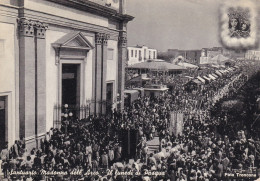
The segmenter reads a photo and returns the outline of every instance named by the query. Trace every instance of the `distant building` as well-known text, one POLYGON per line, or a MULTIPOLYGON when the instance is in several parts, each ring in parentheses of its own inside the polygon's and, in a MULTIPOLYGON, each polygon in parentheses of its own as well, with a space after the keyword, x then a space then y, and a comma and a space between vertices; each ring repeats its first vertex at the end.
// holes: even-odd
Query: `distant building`
POLYGON ((223 48, 221 47, 215 47, 211 48, 202 48, 201 55, 201 57, 207 57, 212 58, 216 56, 217 55, 222 54, 223 50, 223 48))
POLYGON ((168 49, 168 54, 174 59, 179 56, 181 56, 185 58, 185 59, 189 61, 188 63, 198 64, 200 59, 201 54, 201 50, 184 50, 172 49, 168 49))
POLYGON ((146 46, 138 46, 138 45, 134 47, 128 47, 127 50, 128 54, 127 59, 128 65, 132 65, 138 63, 145 62, 146 60, 153 59, 157 59, 157 51, 158 50, 149 48, 146 46))
POLYGON ((209 62, 210 59, 220 54, 222 54, 223 50, 223 48, 221 47, 215 47, 211 48, 202 48, 200 60, 200 64, 207 62, 209 62))
POLYGON ((260 50, 248 50, 245 54, 245 59, 254 60, 260 60, 260 50))
POLYGON ((243 58, 245 58, 245 53, 247 53, 243 50, 233 50, 223 49, 222 55, 223 53, 223 55, 232 59, 243 58))

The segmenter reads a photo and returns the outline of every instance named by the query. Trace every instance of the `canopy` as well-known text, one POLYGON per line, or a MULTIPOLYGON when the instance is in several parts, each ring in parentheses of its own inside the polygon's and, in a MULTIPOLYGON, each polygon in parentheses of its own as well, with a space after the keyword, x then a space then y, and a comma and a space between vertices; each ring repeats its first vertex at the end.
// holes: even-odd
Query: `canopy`
POLYGON ((197 79, 204 83, 206 82, 204 79, 199 76, 198 75, 197 79))
POLYGON ((213 61, 224 61, 229 59, 230 58, 223 56, 225 55, 219 54, 214 57, 210 59, 213 61))
POLYGON ((138 77, 134 77, 128 81, 132 82, 138 82, 142 81, 142 80, 141 76, 136 76, 138 77))
POLYGON ((203 78, 209 81, 211 80, 211 79, 205 76, 203 76, 203 78))
POLYGON ((214 57, 212 58, 201 59, 200 65, 201 64, 208 64, 212 66, 213 67, 219 68, 220 67, 225 67, 224 64, 228 62, 234 62, 233 60, 229 58, 224 56, 225 55, 219 54, 214 57))
POLYGON ((172 63, 174 64, 188 60, 186 59, 182 56, 179 56, 172 60, 172 63))
POLYGON ((220 77, 214 73, 211 74, 216 78, 220 77))
POLYGON ((216 72, 217 75, 222 76, 222 74, 218 69, 216 72))
POLYGON ((208 75, 212 80, 216 80, 216 78, 210 74, 208 75))
POLYGON ((159 61, 153 60, 155 61, 150 61, 138 63, 137 64, 129 65, 128 68, 142 69, 159 70, 164 70, 162 71, 169 70, 183 70, 187 68, 183 67, 169 63, 165 61, 159 61))
POLYGON ((195 77, 187 76, 183 76, 190 79, 193 79, 195 77))
POLYGON ((194 68, 192 69, 198 68, 198 66, 188 63, 184 62, 178 62, 177 65, 187 68, 194 68))
POLYGON ((197 79, 195 79, 191 81, 197 84, 202 84, 202 82, 197 79))

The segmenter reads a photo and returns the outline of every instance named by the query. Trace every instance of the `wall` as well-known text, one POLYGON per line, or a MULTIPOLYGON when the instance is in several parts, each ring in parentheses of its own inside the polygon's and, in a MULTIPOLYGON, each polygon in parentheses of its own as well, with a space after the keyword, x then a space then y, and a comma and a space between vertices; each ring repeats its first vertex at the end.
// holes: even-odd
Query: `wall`
POLYGON ((247 59, 254 60, 260 60, 260 51, 250 50, 248 50, 245 55, 246 60, 247 59))
POLYGON ((32 10, 46 13, 74 20, 83 22, 97 25, 101 26, 108 27, 108 19, 95 15, 64 6, 54 3, 48 1, 36 0, 24 0, 24 7, 32 10))
MULTIPOLYGON (((92 76, 94 73, 92 67, 92 65, 93 61, 92 61, 94 53, 94 50, 90 50, 87 55, 85 62, 85 96, 86 100, 90 100, 93 99, 92 96, 92 76)), ((94 45, 94 38, 89 36, 85 36, 88 41, 93 45, 94 45)))
POLYGON ((58 65, 55 65, 55 51, 51 45, 54 42, 66 34, 67 33, 50 30, 47 30, 46 33, 46 131, 48 131, 52 126, 53 128, 53 122, 55 114, 54 113, 54 107, 58 102, 58 76, 57 78, 58 72, 58 65))
POLYGON ((139 60, 139 50, 141 50, 142 58, 144 57, 143 54, 143 50, 140 48, 129 47, 127 48, 128 52, 128 65, 130 65, 142 62, 144 60, 139 60), (131 53, 131 52, 133 49, 133 57, 131 53), (137 51, 137 56, 135 56, 136 53, 134 52, 137 51))
MULTIPOLYGON (((67 32, 63 32, 62 30, 54 30, 50 29, 46 31, 46 77, 46 95, 47 99, 46 102, 47 106, 46 115, 46 131, 48 131, 52 126, 53 128, 53 120, 54 120, 58 119, 56 117, 57 113, 54 109, 54 106, 58 104, 59 102, 58 97, 58 93, 59 83, 60 85, 58 74, 59 76, 59 66, 61 65, 56 65, 55 62, 55 51, 51 44, 53 43, 71 31, 65 30, 63 30, 67 32)), ((83 80, 85 85, 86 86, 82 87, 83 93, 81 102, 85 102, 87 100, 91 100, 92 98, 92 68, 93 50, 90 50, 87 55, 87 56, 84 61, 85 62, 81 61, 82 63, 81 65, 85 67, 82 70, 85 68, 85 73, 81 72, 81 76, 85 76, 83 80)), ((94 38, 89 36, 85 36, 88 40, 89 41, 93 44, 94 40, 94 38)), ((69 61, 74 61, 73 57, 72 59, 69 59, 69 61)))
POLYGON ((16 69, 15 60, 15 24, 0 23, 0 65, 1 69, 0 74, 0 96, 8 96, 8 138, 9 146, 14 143, 14 139, 19 138, 19 134, 17 131, 16 126, 18 126, 19 128, 19 124, 15 124, 16 116, 16 100, 15 102, 16 94, 16 86, 15 88, 16 79, 15 75, 19 70, 16 69))
POLYGON ((116 80, 117 78, 117 73, 116 75, 117 70, 118 58, 118 54, 117 41, 112 40, 108 40, 108 49, 112 49, 114 50, 113 53, 113 60, 107 60, 107 74, 106 79, 107 77, 106 81, 116 80))
POLYGON ((109 82, 113 82, 113 100, 117 95, 117 91, 118 77, 117 79, 118 73, 117 75, 118 69, 118 42, 113 40, 109 40, 108 43, 108 49, 113 49, 113 60, 107 60, 107 72, 106 81, 109 82))
POLYGON ((127 48, 128 52, 128 65, 130 65, 138 63, 144 62, 149 59, 154 59, 158 58, 157 57, 157 50, 155 49, 149 49, 148 47, 144 46, 140 48, 138 47, 129 47, 127 48), (141 57, 140 59, 139 52, 140 50, 141 52, 141 57), (133 57, 130 55, 132 55, 131 52, 133 49, 133 57), (135 56, 135 51, 137 51, 137 56, 135 56), (149 51, 150 53, 150 58, 149 57, 149 51), (155 58, 154 55, 154 51, 155 53, 155 58))

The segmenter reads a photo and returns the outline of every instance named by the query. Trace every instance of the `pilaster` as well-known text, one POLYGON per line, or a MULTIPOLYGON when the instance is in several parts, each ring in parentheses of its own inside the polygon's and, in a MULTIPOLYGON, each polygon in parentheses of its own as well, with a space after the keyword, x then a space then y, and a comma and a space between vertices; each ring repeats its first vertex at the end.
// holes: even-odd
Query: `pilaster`
POLYGON ((45 33, 48 26, 47 24, 40 22, 36 22, 35 25, 35 45, 36 51, 35 49, 36 57, 36 87, 36 122, 35 120, 36 128, 36 134, 37 146, 39 146, 38 141, 38 140, 42 138, 40 137, 45 134, 46 130, 46 52, 46 46, 45 33))
POLYGON ((122 31, 121 31, 119 35, 118 46, 118 87, 119 101, 118 99, 119 104, 118 108, 122 110, 124 107, 124 95, 125 77, 125 66, 127 59, 127 36, 126 32, 122 31))
POLYGON ((26 143, 28 148, 37 146, 37 141, 41 136, 45 134, 46 130, 46 57, 45 53, 46 51, 45 32, 47 28, 47 25, 41 22, 23 18, 18 19, 19 31, 19 59, 20 63, 19 67, 20 71, 19 73, 20 79, 19 78, 20 88, 20 128, 20 136, 25 137, 26 143))
POLYGON ((107 42, 110 37, 110 35, 108 34, 104 34, 103 38, 102 51, 102 114, 105 114, 106 112, 106 95, 107 91, 106 84, 107 66, 107 42))
POLYGON ((95 73, 95 83, 96 81, 95 88, 95 112, 96 114, 100 114, 101 113, 102 105, 102 70, 102 46, 103 36, 105 36, 101 33, 96 33, 95 38, 95 48, 96 52, 95 73))
POLYGON ((20 136, 23 136, 27 142, 32 143, 36 143, 34 142, 35 130, 35 97, 36 93, 35 91, 36 87, 35 82, 36 82, 35 77, 36 70, 35 69, 35 54, 34 31, 34 22, 26 19, 22 18, 18 21, 19 29, 19 46, 20 50, 19 51, 20 69, 19 73, 20 81, 19 79, 20 87, 20 103, 19 101, 20 109, 20 136))

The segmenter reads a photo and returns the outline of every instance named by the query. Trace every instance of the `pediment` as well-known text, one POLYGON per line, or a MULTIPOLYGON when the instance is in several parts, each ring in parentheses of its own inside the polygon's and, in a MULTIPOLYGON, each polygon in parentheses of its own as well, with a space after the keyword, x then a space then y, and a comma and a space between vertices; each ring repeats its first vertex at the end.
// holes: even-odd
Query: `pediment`
POLYGON ((65 48, 82 49, 89 50, 94 48, 94 47, 85 37, 81 32, 72 32, 65 35, 52 44, 53 47, 56 48, 65 48))

